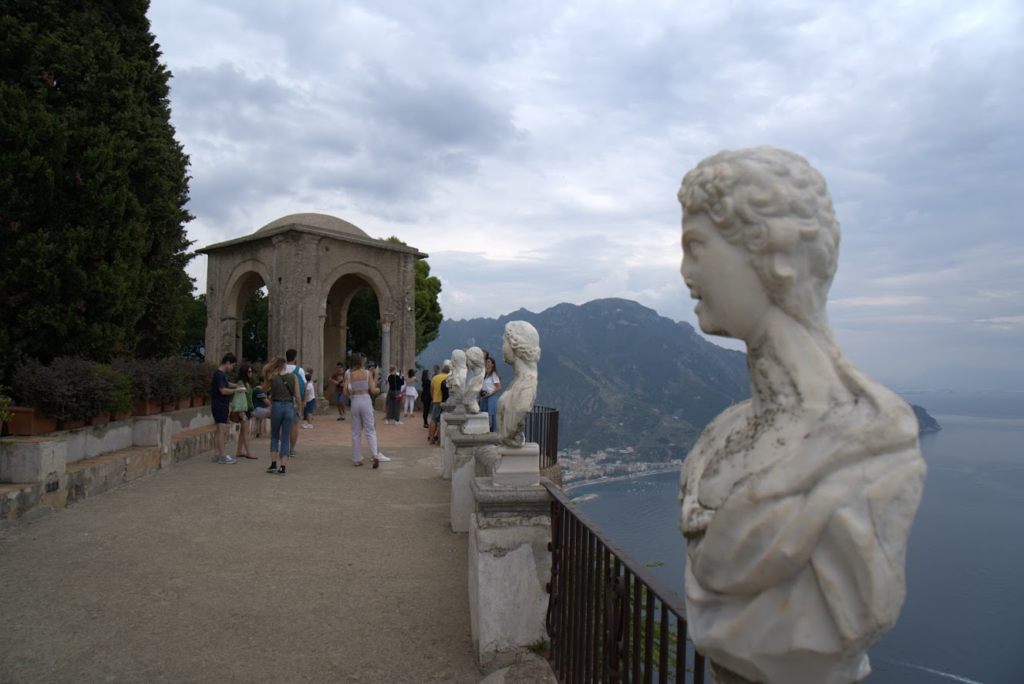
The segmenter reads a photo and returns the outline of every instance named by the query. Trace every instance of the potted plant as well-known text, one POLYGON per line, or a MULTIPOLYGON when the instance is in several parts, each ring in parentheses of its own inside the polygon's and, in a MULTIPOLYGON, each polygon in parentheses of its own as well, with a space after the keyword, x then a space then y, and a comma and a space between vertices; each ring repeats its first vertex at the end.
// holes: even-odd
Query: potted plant
POLYGON ((109 366, 101 366, 101 374, 109 387, 106 397, 105 411, 111 414, 111 419, 115 421, 131 418, 132 400, 132 383, 130 378, 122 371, 109 366))
POLYGON ((139 416, 146 416, 160 413, 161 407, 155 396, 155 379, 157 362, 149 359, 117 359, 112 364, 113 368, 128 377, 130 383, 132 412, 139 416))
POLYGON ((211 387, 214 368, 202 362, 192 362, 192 406, 195 407, 201 406, 208 402, 211 387))
POLYGON ((102 409, 102 385, 95 363, 79 357, 58 357, 47 367, 34 359, 20 364, 14 370, 15 391, 26 405, 37 410, 40 415, 46 418, 56 419, 61 429, 72 429, 83 426, 86 420, 95 417, 102 409))

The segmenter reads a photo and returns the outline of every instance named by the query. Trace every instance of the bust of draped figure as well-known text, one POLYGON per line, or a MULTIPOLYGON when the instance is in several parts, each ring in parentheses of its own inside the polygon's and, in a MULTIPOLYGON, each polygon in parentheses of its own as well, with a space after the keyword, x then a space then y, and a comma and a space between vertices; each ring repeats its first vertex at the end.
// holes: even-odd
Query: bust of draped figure
POLYGON ((864 680, 872 671, 865 651, 895 624, 905 597, 905 549, 927 470, 919 450, 916 418, 907 403, 857 369, 837 346, 825 314, 826 296, 836 270, 840 230, 824 180, 801 156, 771 147, 719 152, 685 174, 678 196, 683 208, 681 272, 703 332, 740 339, 746 344, 752 399, 729 408, 709 424, 684 462, 681 474, 681 531, 688 543, 684 598, 694 646, 712 661, 712 673, 717 682, 776 684, 847 684, 864 680))
POLYGON ((474 415, 480 413, 479 399, 484 379, 484 368, 485 364, 483 352, 479 347, 474 346, 465 351, 468 371, 472 371, 473 375, 466 382, 464 390, 463 402, 466 413, 474 415))
POLYGON ((448 380, 451 399, 455 404, 455 411, 460 413, 463 409, 463 396, 466 382, 467 370, 467 365, 466 354, 462 349, 457 349, 452 352, 451 361, 451 371, 448 380))
POLYGON ((502 394, 498 401, 497 425, 500 443, 508 447, 518 447, 523 445, 525 441, 524 429, 526 415, 532 409, 536 396, 538 384, 537 365, 541 355, 539 335, 535 327, 524 321, 510 321, 505 327, 502 349, 503 360, 513 366, 514 376, 509 388, 502 394))

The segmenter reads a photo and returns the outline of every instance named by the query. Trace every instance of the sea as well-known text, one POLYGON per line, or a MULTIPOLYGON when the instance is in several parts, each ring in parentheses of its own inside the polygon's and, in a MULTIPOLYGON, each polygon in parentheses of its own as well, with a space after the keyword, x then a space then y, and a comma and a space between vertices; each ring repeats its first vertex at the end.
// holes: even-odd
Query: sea
MULTIPOLYGON (((921 436, 921 449, 929 467, 923 498, 910 536, 907 557, 907 598, 897 624, 870 652, 873 673, 867 684, 1024 684, 1024 392, 954 392, 920 391, 900 393, 910 402, 922 406, 941 423, 941 431, 921 436)), ((682 595, 686 545, 677 527, 679 474, 677 470, 654 475, 571 486, 568 492, 572 499, 588 499, 576 504, 640 563, 662 563, 650 570, 682 595)))

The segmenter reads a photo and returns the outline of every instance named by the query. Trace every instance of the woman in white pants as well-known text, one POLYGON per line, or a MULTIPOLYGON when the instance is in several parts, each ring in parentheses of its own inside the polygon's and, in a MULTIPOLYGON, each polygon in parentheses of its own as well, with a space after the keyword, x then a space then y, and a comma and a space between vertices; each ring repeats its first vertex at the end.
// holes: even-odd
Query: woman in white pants
POLYGON ((350 406, 352 445, 352 462, 355 467, 364 465, 361 450, 362 436, 365 434, 372 457, 374 470, 379 467, 380 454, 378 453, 374 419, 373 402, 372 397, 380 393, 374 376, 364 368, 365 358, 361 353, 354 353, 351 358, 349 372, 346 379, 344 393, 350 400, 350 406))
POLYGON ((404 412, 407 417, 412 417, 414 414, 415 401, 418 395, 417 390, 415 386, 416 382, 416 373, 415 369, 409 369, 408 374, 408 378, 405 384, 404 395, 404 412))

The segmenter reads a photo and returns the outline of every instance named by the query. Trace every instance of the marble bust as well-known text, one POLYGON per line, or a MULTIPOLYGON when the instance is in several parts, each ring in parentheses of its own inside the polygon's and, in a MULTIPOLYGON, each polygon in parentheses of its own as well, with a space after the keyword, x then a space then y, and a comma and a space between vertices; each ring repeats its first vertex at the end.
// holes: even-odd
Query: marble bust
POLYGON ((464 390, 466 382, 467 370, 467 362, 466 353, 460 349, 453 350, 450 362, 451 366, 451 371, 448 380, 451 399, 455 404, 456 412, 461 412, 462 408, 464 390))
POLYGON ((478 414, 480 410, 479 399, 484 379, 484 367, 485 363, 483 352, 480 348, 474 346, 465 351, 468 371, 472 371, 473 375, 466 381, 463 398, 463 403, 468 414, 478 414))
POLYGON ((505 325, 502 348, 502 354, 505 362, 513 366, 514 376, 510 385, 501 396, 498 401, 497 427, 501 445, 508 447, 521 447, 525 441, 524 431, 526 415, 532 409, 536 396, 538 384, 537 366, 541 355, 539 335, 535 327, 526 321, 511 321, 505 325))
POLYGON ((799 684, 847 684, 864 680, 872 672, 866 651, 895 624, 905 597, 905 550, 911 526, 922 494, 926 467, 919 450, 916 419, 907 403, 859 370, 837 346, 825 312, 826 297, 836 269, 840 230, 823 177, 797 154, 768 147, 722 152, 702 161, 684 177, 678 197, 683 209, 681 272, 703 332, 740 339, 746 344, 752 399, 727 409, 709 424, 684 462, 681 475, 681 531, 688 543, 684 598, 694 646, 712 661, 712 676, 720 683, 799 684))

